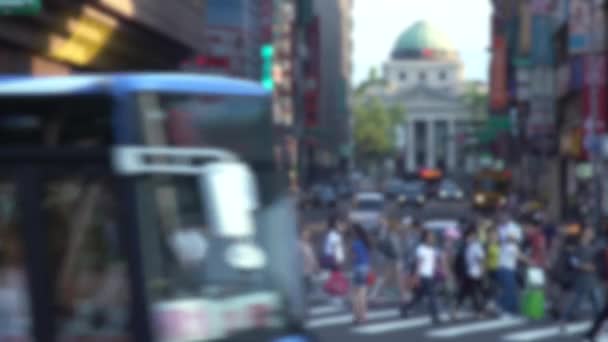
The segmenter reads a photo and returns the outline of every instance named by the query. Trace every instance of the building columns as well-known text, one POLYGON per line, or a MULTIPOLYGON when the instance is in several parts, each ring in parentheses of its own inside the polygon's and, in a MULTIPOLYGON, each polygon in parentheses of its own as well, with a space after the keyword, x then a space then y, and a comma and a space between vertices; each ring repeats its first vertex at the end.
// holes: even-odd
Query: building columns
POLYGON ((436 141, 435 136, 435 122, 431 120, 427 120, 426 122, 428 134, 427 135, 427 146, 426 155, 427 159, 426 163, 426 167, 431 168, 436 167, 436 156, 435 145, 436 141))
POLYGON ((447 148, 448 146, 447 155, 447 167, 449 171, 456 170, 457 151, 456 144, 457 146, 456 135, 456 125, 454 120, 448 120, 448 135, 447 148))
POLYGON ((416 148, 415 141, 416 143, 414 128, 414 121, 408 121, 405 126, 406 126, 406 141, 407 141, 406 145, 407 171, 410 172, 415 172, 416 168, 416 148))

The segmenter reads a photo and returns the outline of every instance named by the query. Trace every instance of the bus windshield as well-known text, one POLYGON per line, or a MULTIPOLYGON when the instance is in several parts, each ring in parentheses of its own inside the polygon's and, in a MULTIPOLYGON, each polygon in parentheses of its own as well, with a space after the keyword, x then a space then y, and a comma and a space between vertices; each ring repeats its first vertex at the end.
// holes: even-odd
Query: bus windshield
POLYGON ((492 192, 504 193, 504 192, 508 191, 508 182, 494 180, 492 179, 481 179, 476 181, 475 186, 477 190, 477 191, 492 192))
MULTIPOLYGON (((242 272, 230 266, 226 260, 226 255, 232 242, 215 237, 210 231, 208 220, 205 216, 205 205, 200 195, 201 189, 195 177, 157 177, 149 177, 140 191, 139 199, 143 205, 141 219, 146 222, 147 232, 144 238, 144 248, 150 256, 146 261, 147 280, 155 298, 169 299, 185 295, 207 295, 212 297, 270 288, 267 269, 254 272, 242 272)), ((256 170, 255 163, 272 162, 271 138, 252 126, 265 127, 267 101, 261 98, 245 97, 161 94, 145 93, 136 97, 142 128, 142 143, 147 146, 164 145, 180 147, 210 147, 230 150, 248 161, 254 160, 254 170, 257 177, 260 189, 268 194, 268 186, 272 180, 272 168, 265 170, 256 170)))

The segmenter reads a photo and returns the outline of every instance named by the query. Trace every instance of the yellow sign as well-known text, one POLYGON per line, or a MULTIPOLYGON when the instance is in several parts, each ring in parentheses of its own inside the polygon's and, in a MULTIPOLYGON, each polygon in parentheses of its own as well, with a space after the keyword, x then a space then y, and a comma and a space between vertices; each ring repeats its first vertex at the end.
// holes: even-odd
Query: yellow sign
POLYGON ((76 18, 72 17, 68 18, 66 24, 69 34, 68 39, 56 36, 52 36, 47 53, 49 57, 70 63, 80 66, 88 65, 98 57, 101 52, 108 44, 116 29, 116 28, 105 24, 90 17, 83 13, 80 17, 76 18))

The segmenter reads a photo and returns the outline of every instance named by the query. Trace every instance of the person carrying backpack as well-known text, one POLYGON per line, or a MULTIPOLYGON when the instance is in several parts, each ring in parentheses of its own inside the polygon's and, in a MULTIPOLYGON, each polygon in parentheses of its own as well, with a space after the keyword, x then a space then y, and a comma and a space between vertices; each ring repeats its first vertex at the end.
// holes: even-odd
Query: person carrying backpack
POLYGON ((596 251, 593 245, 595 234, 593 228, 586 228, 583 232, 574 254, 570 260, 575 271, 574 292, 574 296, 570 301, 562 314, 562 324, 573 318, 573 314, 580 306, 581 300, 586 299, 590 301, 594 314, 597 315, 600 311, 598 294, 596 290, 596 272, 595 261, 596 251))
POLYGON ((608 246, 604 240, 598 249, 595 258, 595 264, 596 274, 602 284, 602 288, 604 289, 604 303, 602 309, 596 314, 590 329, 584 336, 588 340, 595 341, 598 334, 604 323, 608 318, 608 291, 606 291, 608 288, 608 246))

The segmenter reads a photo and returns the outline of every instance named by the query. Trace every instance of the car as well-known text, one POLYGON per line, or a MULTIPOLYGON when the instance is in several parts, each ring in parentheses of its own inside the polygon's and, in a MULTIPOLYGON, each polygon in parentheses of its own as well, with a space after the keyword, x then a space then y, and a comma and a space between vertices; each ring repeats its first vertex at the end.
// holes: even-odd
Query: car
POLYGON ((313 206, 319 208, 317 207, 330 208, 335 207, 337 203, 337 196, 336 192, 332 187, 328 185, 323 184, 321 185, 316 185, 312 187, 310 196, 313 206))
POLYGON ((378 192, 362 192, 364 193, 359 193, 354 196, 353 204, 349 214, 349 219, 351 223, 360 225, 369 232, 376 232, 380 226, 385 207, 385 199, 384 195, 378 192))
POLYGON ((441 200, 464 200, 464 192, 460 186, 454 182, 449 180, 445 180, 440 183, 438 191, 438 198, 441 200))
POLYGON ((403 189, 404 183, 402 180, 396 179, 392 179, 388 181, 387 181, 384 187, 384 192, 386 199, 390 201, 394 201, 398 198, 400 193, 403 189))
POLYGON ((397 198, 397 201, 400 206, 412 206, 410 205, 423 206, 426 202, 427 198, 425 184, 421 181, 410 181, 402 183, 402 184, 399 190, 399 194, 397 198))
POLYGON ((337 193, 340 198, 344 199, 348 199, 352 197, 353 193, 352 187, 349 183, 345 182, 342 182, 337 185, 337 193))

